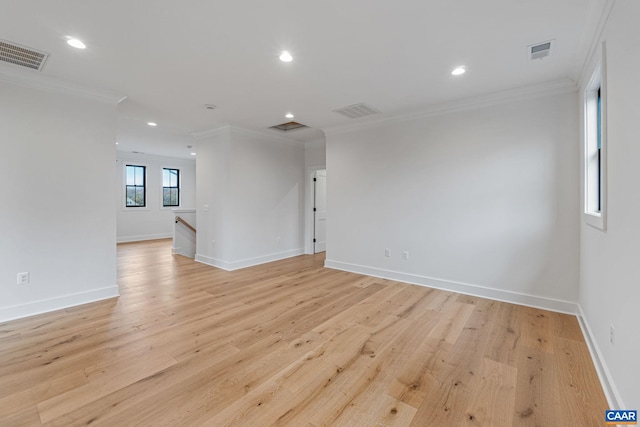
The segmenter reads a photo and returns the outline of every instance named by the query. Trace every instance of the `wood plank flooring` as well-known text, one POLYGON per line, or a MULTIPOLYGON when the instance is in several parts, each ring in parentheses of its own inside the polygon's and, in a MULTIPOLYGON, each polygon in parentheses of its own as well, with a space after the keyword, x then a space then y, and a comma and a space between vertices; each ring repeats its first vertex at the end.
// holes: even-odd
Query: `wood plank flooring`
POLYGON ((601 426, 607 404, 575 317, 473 297, 323 268, 323 255, 303 256, 228 273, 170 253, 170 240, 118 245, 120 298, 0 324, 0 426, 300 426, 305 427, 344 426, 601 426))

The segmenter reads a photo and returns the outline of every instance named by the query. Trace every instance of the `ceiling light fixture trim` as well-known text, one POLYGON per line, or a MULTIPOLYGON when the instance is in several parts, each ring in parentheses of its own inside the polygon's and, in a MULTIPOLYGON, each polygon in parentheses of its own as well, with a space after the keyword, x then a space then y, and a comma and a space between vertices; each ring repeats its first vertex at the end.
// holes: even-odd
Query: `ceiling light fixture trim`
POLYGON ((84 49, 87 47, 86 46, 81 40, 74 38, 70 38, 67 40, 67 44, 75 48, 80 49, 84 49))
POLYGON ((293 59, 292 55, 288 51, 284 50, 285 51, 282 51, 279 57, 280 61, 287 63, 291 62, 293 59))
POLYGON ((463 66, 459 66, 453 69, 451 73, 454 76, 458 76, 464 74, 466 71, 466 66, 462 65, 463 66))

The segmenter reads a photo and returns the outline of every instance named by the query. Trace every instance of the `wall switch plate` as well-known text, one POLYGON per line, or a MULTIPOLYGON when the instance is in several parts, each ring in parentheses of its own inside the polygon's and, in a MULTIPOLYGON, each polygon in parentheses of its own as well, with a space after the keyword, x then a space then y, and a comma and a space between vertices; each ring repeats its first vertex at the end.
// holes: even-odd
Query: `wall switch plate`
POLYGON ((385 248, 384 251, 385 258, 386 257, 390 257, 391 255, 391 250, 389 248, 385 248))
POLYGON ((28 284, 30 280, 29 278, 29 274, 28 272, 24 272, 22 273, 18 273, 17 276, 17 284, 20 285, 24 284, 28 284))

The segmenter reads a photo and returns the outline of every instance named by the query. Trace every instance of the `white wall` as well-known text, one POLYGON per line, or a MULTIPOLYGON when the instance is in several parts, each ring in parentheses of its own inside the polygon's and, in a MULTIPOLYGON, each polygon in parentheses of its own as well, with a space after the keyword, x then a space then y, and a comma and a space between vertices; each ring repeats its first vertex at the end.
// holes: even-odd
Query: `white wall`
POLYGON ((196 161, 196 185, 197 199, 196 214, 198 226, 198 231, 196 235, 196 260, 219 266, 230 260, 230 240, 231 228, 227 219, 230 214, 229 202, 230 146, 230 128, 223 128, 222 130, 212 135, 202 138, 198 147, 198 153, 196 161))
POLYGON ((199 225, 196 260, 227 269, 235 269, 296 255, 302 253, 304 176, 304 147, 298 143, 279 137, 233 127, 229 127, 216 134, 198 141, 197 178, 198 197, 197 220, 199 225), (204 205, 210 206, 207 211, 204 205))
POLYGON ((322 166, 326 165, 326 138, 322 138, 313 140, 305 142, 305 167, 318 166, 322 166))
MULTIPOLYGON (((581 220, 580 304, 587 324, 608 377, 610 394, 617 402, 612 402, 626 409, 636 409, 640 407, 640 389, 637 383, 640 378, 640 366, 637 361, 640 350, 640 311, 638 307, 640 295, 640 168, 637 163, 640 158, 638 123, 640 116, 640 85, 638 81, 640 34, 640 27, 636 24, 640 13, 640 2, 619 0, 615 3, 600 41, 606 39, 608 157, 608 193, 607 230, 602 231, 587 225, 581 220), (615 344, 609 343, 609 327, 613 324, 615 328, 615 344)), ((598 49, 592 59, 592 64, 600 54, 598 49)))
POLYGON ((132 153, 117 152, 116 185, 117 238, 118 242, 128 242, 172 237, 173 229, 174 215, 171 208, 162 207, 162 171, 164 167, 176 168, 180 170, 181 189, 180 187, 181 208, 195 208, 196 187, 195 160, 189 160, 132 153), (145 208, 125 208, 124 178, 125 174, 124 169, 126 163, 147 166, 147 199, 145 208))
POLYGON ((432 117, 382 124, 375 127, 327 135, 328 209, 327 266, 376 275, 527 304, 575 312, 578 295, 578 226, 576 216, 579 209, 577 95, 573 93, 509 103, 432 117), (402 251, 409 251, 409 260, 401 260, 402 251), (391 248, 391 257, 385 257, 384 248, 391 248))
POLYGON ((0 82, 0 128, 2 132, 0 165, 5 181, 0 219, 3 228, 0 243, 0 321, 39 313, 117 295, 116 262, 116 229, 113 201, 115 197, 115 142, 116 132, 115 105, 68 95, 45 92, 0 82), (16 274, 29 271, 31 284, 16 286, 16 274))

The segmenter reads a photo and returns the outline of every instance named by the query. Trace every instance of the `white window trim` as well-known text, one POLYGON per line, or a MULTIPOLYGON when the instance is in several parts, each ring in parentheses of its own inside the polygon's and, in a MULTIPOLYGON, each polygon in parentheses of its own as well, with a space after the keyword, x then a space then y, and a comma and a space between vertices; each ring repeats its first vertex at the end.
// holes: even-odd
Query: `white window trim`
POLYGON ((135 161, 136 160, 122 160, 122 181, 121 190, 122 192, 120 197, 123 211, 131 212, 142 211, 150 211, 149 200, 149 173, 150 167, 148 163, 135 161), (145 207, 127 206, 126 203, 126 187, 127 183, 126 178, 126 166, 145 166, 145 207))
POLYGON ((603 231, 606 231, 607 203, 607 105, 606 70, 606 47, 603 41, 600 60, 594 68, 591 78, 584 91, 584 123, 583 168, 583 207, 583 219, 587 224, 603 231), (592 158, 597 148, 597 91, 600 87, 601 109, 600 172, 600 211, 597 210, 597 186, 597 170, 594 170, 594 164, 592 158))
POLYGON ((159 201, 160 199, 159 206, 160 210, 165 210, 169 211, 175 209, 180 209, 182 206, 182 180, 183 182, 182 172, 183 172, 181 167, 164 165, 160 165, 160 188, 159 190, 160 194, 159 201), (164 199, 163 198, 164 194, 163 193, 163 173, 164 169, 177 169, 179 172, 179 187, 178 185, 179 193, 179 202, 178 206, 164 206, 163 203, 164 199))

